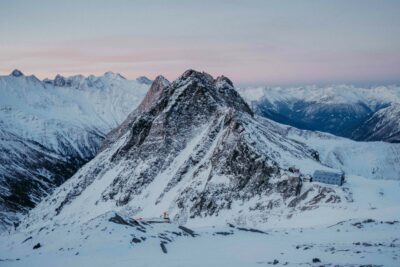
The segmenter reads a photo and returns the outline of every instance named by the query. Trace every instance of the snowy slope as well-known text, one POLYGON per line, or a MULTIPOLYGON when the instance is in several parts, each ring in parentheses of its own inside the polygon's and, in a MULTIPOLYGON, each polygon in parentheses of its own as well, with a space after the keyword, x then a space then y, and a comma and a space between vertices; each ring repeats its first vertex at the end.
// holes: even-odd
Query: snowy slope
POLYGON ((32 207, 45 195, 68 178, 81 166, 95 156, 105 135, 120 123, 137 105, 146 93, 148 86, 137 82, 127 80, 118 74, 109 72, 99 77, 92 76, 86 77, 80 75, 65 78, 59 75, 53 80, 40 81, 34 76, 26 76, 16 69, 10 76, 0 76, 0 154, 0 204, 1 208, 0 219, 0 225, 8 221, 10 213, 18 212, 32 207))
POLYGON ((267 120, 271 123, 276 125, 275 129, 279 129, 279 132, 286 137, 307 144, 309 147, 318 151, 320 161, 324 164, 333 168, 341 170, 346 173, 365 177, 371 179, 381 179, 400 180, 400 144, 395 144, 383 142, 359 142, 325 133, 303 130, 273 122, 267 120))
POLYGON ((384 140, 390 142, 396 143, 400 143, 400 103, 393 103, 389 106, 381 109, 376 112, 369 118, 364 122, 352 133, 352 137, 357 140, 364 140, 371 141, 384 140))
POLYGON ((343 85, 335 86, 310 86, 283 88, 277 87, 243 88, 239 90, 242 96, 250 103, 257 114, 274 120, 278 122, 290 125, 298 128, 328 132, 337 135, 351 138, 356 140, 397 142, 399 135, 398 126, 400 122, 398 117, 396 111, 400 102, 400 89, 397 85, 387 86, 382 86, 370 88, 361 88, 353 86, 343 85), (387 125, 383 128, 378 125, 387 125))

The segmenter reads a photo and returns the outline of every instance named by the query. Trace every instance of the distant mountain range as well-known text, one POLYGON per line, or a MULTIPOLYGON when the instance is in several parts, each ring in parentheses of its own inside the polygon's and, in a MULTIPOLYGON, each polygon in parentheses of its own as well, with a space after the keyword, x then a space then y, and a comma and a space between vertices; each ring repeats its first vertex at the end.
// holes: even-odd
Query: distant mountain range
POLYGON ((118 74, 108 72, 99 77, 93 76, 85 77, 81 75, 66 77, 58 75, 53 80, 47 79, 41 81, 34 76, 25 76, 20 70, 14 70, 9 76, 0 76, 0 230, 2 225, 8 225, 18 220, 18 214, 32 208, 45 196, 71 176, 84 164, 95 156, 106 134, 121 123, 131 111, 135 109, 138 104, 147 92, 148 84, 144 84, 139 81, 130 81, 118 74))
POLYGON ((396 143, 400 142, 400 87, 395 85, 369 88, 359 88, 354 86, 339 85, 322 87, 316 86, 311 86, 284 88, 278 87, 244 88, 238 90, 251 105, 256 114, 286 124, 303 129, 326 132, 360 141, 383 141, 396 143))

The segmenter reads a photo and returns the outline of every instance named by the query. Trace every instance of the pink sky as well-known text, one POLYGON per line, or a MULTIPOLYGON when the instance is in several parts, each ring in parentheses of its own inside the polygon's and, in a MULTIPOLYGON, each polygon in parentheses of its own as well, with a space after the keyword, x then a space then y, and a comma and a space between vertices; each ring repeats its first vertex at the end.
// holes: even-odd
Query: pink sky
POLYGON ((10 2, 0 10, 0 73, 7 74, 17 68, 28 74, 34 74, 40 78, 52 77, 56 75, 91 74, 100 75, 107 71, 118 72, 130 79, 143 75, 153 78, 160 73, 172 80, 189 68, 205 71, 215 75, 225 74, 238 84, 277 84, 351 82, 388 82, 400 80, 400 20, 393 8, 400 7, 399 2, 384 1, 378 5, 372 1, 363 1, 362 9, 355 0, 349 4, 345 1, 338 1, 333 4, 322 1, 288 4, 284 1, 255 1, 245 5, 239 1, 221 1, 204 4, 176 1, 166 2, 127 1, 119 0, 115 3, 99 1, 95 6, 91 1, 84 2, 74 1, 56 4, 52 1, 40 0, 35 5, 28 1, 10 2))

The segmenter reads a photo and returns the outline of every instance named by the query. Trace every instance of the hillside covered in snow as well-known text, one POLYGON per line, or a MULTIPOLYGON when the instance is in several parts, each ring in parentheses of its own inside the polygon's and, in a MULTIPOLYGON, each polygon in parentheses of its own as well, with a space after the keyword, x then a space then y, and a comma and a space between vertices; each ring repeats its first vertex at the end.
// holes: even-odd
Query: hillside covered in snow
POLYGON ((46 79, 42 82, 34 76, 27 76, 15 69, 9 76, 0 76, 0 215, 0 231, 5 226, 17 221, 19 212, 23 212, 34 206, 45 196, 71 176, 84 164, 95 156, 105 135, 112 129, 121 123, 130 112, 134 110, 147 91, 149 85, 124 79, 121 75, 108 72, 99 77, 93 76, 86 77, 79 75, 70 77, 56 76, 54 80, 46 79))

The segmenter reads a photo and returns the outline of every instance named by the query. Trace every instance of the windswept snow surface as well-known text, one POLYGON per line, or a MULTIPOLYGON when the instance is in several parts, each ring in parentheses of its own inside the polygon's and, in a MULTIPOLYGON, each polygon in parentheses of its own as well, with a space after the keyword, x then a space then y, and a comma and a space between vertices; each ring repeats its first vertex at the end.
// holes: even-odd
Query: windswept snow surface
MULTIPOLYGON (((178 225, 165 223, 151 223, 146 220, 135 220, 109 212, 84 223, 78 224, 64 224, 54 221, 40 228, 32 228, 27 231, 19 232, 10 237, 6 236, 0 237, 0 266, 7 266, 58 267, 67 266, 178 266, 267 266, 271 265, 284 266, 359 266, 363 265, 374 266, 397 266, 400 258, 400 232, 399 213, 386 214, 382 217, 376 213, 366 214, 365 219, 353 219, 341 221, 337 217, 335 223, 329 224, 326 220, 317 225, 314 224, 325 213, 318 213, 313 216, 308 216, 308 221, 314 221, 313 226, 294 225, 259 229, 238 226, 232 224, 215 227, 180 228, 178 225), (376 215, 380 219, 373 219, 376 215)), ((369 192, 367 203, 398 200, 398 195, 391 195, 394 190, 385 191, 388 186, 394 186, 386 180, 380 189, 384 191, 385 195, 369 192)), ((378 208, 375 204, 368 209, 378 208)), ((328 217, 333 217, 335 212, 328 217)))
MULTIPOLYGON (((283 266, 359 266, 364 265, 397 267, 400 257, 400 208, 399 181, 373 180, 351 175, 342 189, 350 192, 351 201, 337 205, 323 204, 317 206, 312 210, 296 213, 289 217, 272 216, 272 224, 253 227, 238 225, 234 220, 227 224, 221 224, 224 214, 218 215, 217 226, 210 224, 186 225, 188 229, 194 231, 194 235, 190 235, 175 224, 150 223, 144 218, 133 222, 129 216, 119 215, 124 221, 114 222, 109 220, 116 217, 114 211, 101 214, 89 220, 83 218, 72 223, 66 219, 51 218, 44 224, 37 224, 8 235, 0 236, 0 266, 30 266, 34 267, 71 266, 213 266, 267 266, 272 265, 283 266), (32 249, 39 244, 40 248, 32 249)), ((311 185, 306 185, 304 191, 311 185)))

